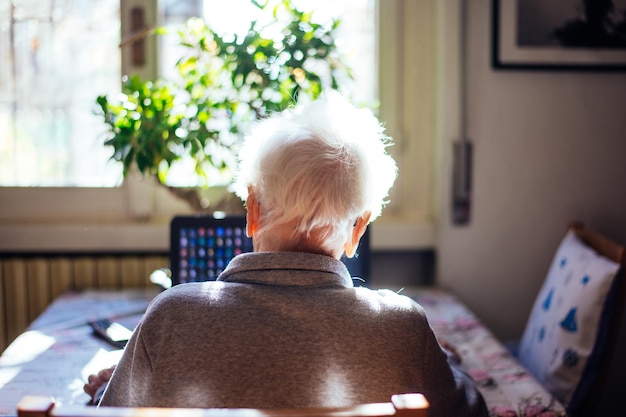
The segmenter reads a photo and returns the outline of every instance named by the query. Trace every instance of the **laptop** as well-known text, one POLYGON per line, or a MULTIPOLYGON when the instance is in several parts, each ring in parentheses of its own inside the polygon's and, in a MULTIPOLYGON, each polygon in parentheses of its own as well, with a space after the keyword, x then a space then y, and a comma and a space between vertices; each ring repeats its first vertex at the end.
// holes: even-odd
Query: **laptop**
MULTIPOLYGON (((209 215, 188 215, 184 216, 175 216, 172 220, 170 226, 170 257, 171 285, 192 282, 199 282, 215 280, 228 264, 233 257, 241 253, 253 251, 252 240, 246 236, 246 223, 245 216, 236 216, 216 217, 209 215)), ((368 229, 360 241, 357 255, 352 258, 343 257, 342 259, 354 280, 354 286, 367 286, 370 270, 370 241, 368 229)))

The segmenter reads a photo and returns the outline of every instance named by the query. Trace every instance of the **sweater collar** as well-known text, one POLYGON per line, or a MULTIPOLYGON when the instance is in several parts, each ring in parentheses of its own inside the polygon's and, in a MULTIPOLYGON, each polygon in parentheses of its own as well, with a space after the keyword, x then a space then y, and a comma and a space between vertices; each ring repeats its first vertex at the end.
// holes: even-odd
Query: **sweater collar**
POLYGON ((227 267, 217 279, 219 281, 294 286, 328 286, 353 287, 352 279, 345 265, 340 261, 332 257, 316 254, 297 252, 251 252, 238 255, 232 259, 227 267))

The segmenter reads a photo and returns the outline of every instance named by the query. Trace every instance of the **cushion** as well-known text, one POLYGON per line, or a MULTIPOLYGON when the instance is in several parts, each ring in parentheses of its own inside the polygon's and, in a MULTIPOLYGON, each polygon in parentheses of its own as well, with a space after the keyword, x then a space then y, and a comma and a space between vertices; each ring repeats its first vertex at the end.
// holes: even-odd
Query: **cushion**
POLYGON ((600 318, 607 295, 620 266, 619 264, 599 255, 585 244, 570 229, 560 244, 550 266, 547 276, 534 304, 519 347, 518 356, 520 361, 558 400, 567 406, 580 380, 597 338, 600 318))

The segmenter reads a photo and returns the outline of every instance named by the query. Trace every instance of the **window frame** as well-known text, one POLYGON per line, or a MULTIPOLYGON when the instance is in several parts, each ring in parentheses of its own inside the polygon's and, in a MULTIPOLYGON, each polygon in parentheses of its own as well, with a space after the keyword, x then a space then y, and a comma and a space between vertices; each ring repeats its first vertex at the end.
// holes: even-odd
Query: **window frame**
MULTIPOLYGON (((372 250, 409 250, 432 249, 435 244, 435 185, 436 151, 435 146, 436 56, 436 0, 417 2, 410 0, 377 0, 376 4, 379 77, 380 118, 385 122, 387 133, 394 138, 395 145, 390 150, 399 163, 400 175, 391 195, 391 203, 383 212, 383 216, 372 225, 372 250), (423 39, 417 48, 414 39, 423 39)), ((192 213, 187 205, 150 180, 131 175, 124 180, 122 186, 111 188, 64 187, 0 187, 0 252, 63 252, 88 251, 143 252, 148 251, 167 252, 169 247, 169 222, 173 215, 192 213)), ((154 12, 146 17, 156 23, 158 13, 157 0, 126 0, 120 2, 122 9, 122 32, 126 33, 128 10, 138 5, 154 12)), ((157 43, 153 38, 147 45, 153 60, 148 69, 129 67, 128 51, 122 51, 123 71, 143 72, 143 76, 155 76, 157 43)))

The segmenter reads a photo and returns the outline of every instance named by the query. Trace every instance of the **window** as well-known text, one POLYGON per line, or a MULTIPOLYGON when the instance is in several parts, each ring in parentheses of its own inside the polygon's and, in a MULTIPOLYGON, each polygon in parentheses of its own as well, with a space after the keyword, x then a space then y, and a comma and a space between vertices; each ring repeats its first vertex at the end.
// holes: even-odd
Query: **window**
MULTIPOLYGON (((11 0, 0 5, 0 60, 10 64, 0 67, 0 186, 62 186, 107 187, 121 184, 121 166, 109 161, 110 151, 102 145, 104 125, 94 113, 96 96, 103 94, 114 97, 120 88, 121 56, 118 45, 126 40, 120 40, 120 2, 115 0, 94 1, 82 0, 11 0)), ((348 13, 355 18, 346 19, 341 32, 342 46, 356 74, 355 99, 371 104, 375 98, 374 31, 374 13, 373 0, 346 0, 342 2, 325 0, 315 2, 315 15, 322 21, 348 13)), ((174 30, 191 16, 204 16, 210 26, 223 33, 245 33, 251 19, 259 18, 259 10, 248 0, 162 0, 160 4, 160 23, 174 30)), ((158 46, 158 74, 165 77, 172 76, 175 61, 181 56, 175 35, 156 38, 158 46)), ((310 7, 312 0, 298 0, 295 5, 303 8, 310 7)))
MULTIPOLYGON (((295 6, 303 10, 314 10, 314 21, 327 22, 334 18, 342 18, 342 23, 338 32, 338 43, 355 75, 355 82, 349 85, 349 94, 357 101, 371 106, 376 105, 376 76, 375 47, 376 43, 375 30, 375 0, 293 0, 295 6), (344 16, 351 16, 347 20, 344 16)), ((174 28, 191 16, 203 16, 208 25, 221 35, 230 34, 244 35, 248 29, 250 20, 259 19, 264 22, 272 19, 271 14, 263 13, 248 0, 205 0, 201 2, 194 0, 183 2, 179 0, 162 0, 163 8, 163 25, 174 28)), ((181 54, 175 46, 176 36, 162 39, 160 51, 159 73, 164 76, 171 76, 172 64, 181 54)))
POLYGON ((113 94, 119 90, 121 61, 118 46, 120 40, 119 1, 23 0, 13 0, 0 2, 0 83, 0 186, 112 186, 119 182, 121 167, 108 163, 108 153, 97 140, 103 124, 93 115, 94 99, 98 94, 113 94))
MULTIPOLYGON (((165 250, 168 245, 168 224, 173 214, 188 212, 189 208, 162 189, 132 178, 122 183, 120 166, 108 163, 109 154, 98 138, 99 123, 90 124, 95 97, 103 91, 120 91, 120 67, 135 70, 129 66, 128 48, 120 48, 120 26, 127 24, 128 14, 134 4, 146 7, 148 20, 171 24, 182 21, 199 10, 209 13, 212 3, 229 4, 235 0, 157 0, 136 0, 9 0, 0 2, 0 62, 11 64, 0 66, 0 251, 63 250, 165 250), (36 112, 42 100, 49 100, 38 117, 27 116, 21 109, 36 112), (34 81, 35 68, 48 73, 34 81), (20 52, 11 52, 11 42, 18 42, 20 52), (69 110, 79 110, 81 116, 70 116, 69 110), (18 134, 29 139, 17 144, 18 134), (34 129, 49 135, 44 140, 34 129), (51 43, 58 40, 65 41, 54 48, 51 43), (78 120, 86 121, 84 125, 71 124, 78 120), (56 155, 61 155, 59 162, 51 162, 56 155), (68 148, 70 140, 77 142, 68 148)), ((417 2, 410 0, 297 0, 298 4, 311 1, 322 9, 342 14, 345 31, 354 37, 356 48, 349 51, 356 70, 367 70, 359 75, 363 84, 355 89, 362 101, 374 106, 380 101, 379 113, 396 145, 391 149, 399 163, 401 175, 392 195, 392 204, 375 226, 388 231, 374 234, 373 247, 404 248, 429 246, 433 244, 434 178, 435 84, 436 0, 417 2)), ((168 57, 167 39, 159 37, 159 65, 156 58, 157 43, 153 36, 148 42, 148 66, 141 71, 143 76, 154 76, 158 67, 163 74, 168 57)))

